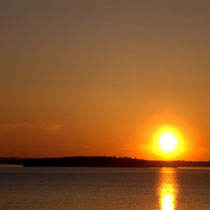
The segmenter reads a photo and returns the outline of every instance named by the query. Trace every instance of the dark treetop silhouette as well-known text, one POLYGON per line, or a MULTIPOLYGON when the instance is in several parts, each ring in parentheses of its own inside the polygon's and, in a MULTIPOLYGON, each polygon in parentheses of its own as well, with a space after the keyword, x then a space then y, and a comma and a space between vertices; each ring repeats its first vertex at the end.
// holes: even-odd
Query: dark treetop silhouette
POLYGON ((205 161, 207 162, 201 161, 198 162, 194 161, 185 161, 181 160, 173 161, 166 161, 146 160, 133 158, 123 157, 119 157, 111 156, 113 157, 99 156, 72 156, 74 157, 52 158, 0 158, 0 164, 20 164, 24 166, 25 167, 210 167, 210 161, 205 161))

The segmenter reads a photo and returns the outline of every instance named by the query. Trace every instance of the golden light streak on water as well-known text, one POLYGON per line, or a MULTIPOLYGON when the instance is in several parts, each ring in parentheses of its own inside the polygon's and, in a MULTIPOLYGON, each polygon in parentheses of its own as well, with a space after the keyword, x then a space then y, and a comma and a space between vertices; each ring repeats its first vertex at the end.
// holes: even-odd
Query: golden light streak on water
POLYGON ((170 168, 162 168, 160 172, 160 177, 159 190, 160 208, 162 210, 175 210, 176 208, 177 191, 176 174, 176 169, 170 168))

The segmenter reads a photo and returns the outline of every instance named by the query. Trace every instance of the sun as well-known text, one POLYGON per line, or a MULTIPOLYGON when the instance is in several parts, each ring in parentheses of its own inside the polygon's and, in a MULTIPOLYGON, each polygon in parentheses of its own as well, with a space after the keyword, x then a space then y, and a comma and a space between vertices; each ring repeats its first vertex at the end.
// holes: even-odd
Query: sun
POLYGON ((158 141, 159 147, 159 149, 164 152, 171 153, 169 152, 173 152, 177 149, 178 145, 178 141, 176 137, 173 133, 169 132, 166 132, 162 134, 159 138, 159 143, 158 141))
POLYGON ((162 126, 162 127, 158 129, 154 136, 154 148, 153 146, 155 153, 156 153, 163 158, 169 159, 173 158, 172 159, 182 152, 184 147, 183 146, 183 140, 182 136, 179 131, 175 127, 171 126, 162 126))

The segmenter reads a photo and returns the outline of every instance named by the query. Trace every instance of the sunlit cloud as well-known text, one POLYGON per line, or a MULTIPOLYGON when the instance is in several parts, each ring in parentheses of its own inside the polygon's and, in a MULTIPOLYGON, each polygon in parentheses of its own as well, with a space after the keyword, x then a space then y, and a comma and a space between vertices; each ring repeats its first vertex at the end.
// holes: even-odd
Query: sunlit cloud
POLYGON ((28 127, 33 128, 38 128, 54 131, 59 129, 63 127, 63 124, 53 123, 41 123, 25 122, 4 122, 0 123, 0 128, 15 128, 19 127, 30 128, 28 127))

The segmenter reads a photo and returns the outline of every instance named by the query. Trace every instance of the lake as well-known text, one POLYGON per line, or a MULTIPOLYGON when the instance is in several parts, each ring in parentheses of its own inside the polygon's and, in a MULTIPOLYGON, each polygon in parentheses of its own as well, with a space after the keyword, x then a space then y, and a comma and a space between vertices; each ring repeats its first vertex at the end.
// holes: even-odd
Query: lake
POLYGON ((210 209, 210 169, 206 168, 69 168, 34 168, 12 167, 0 167, 0 209, 10 210, 39 209, 45 210, 62 209, 92 209, 118 209, 167 210, 183 209, 184 210, 206 210, 210 209))

